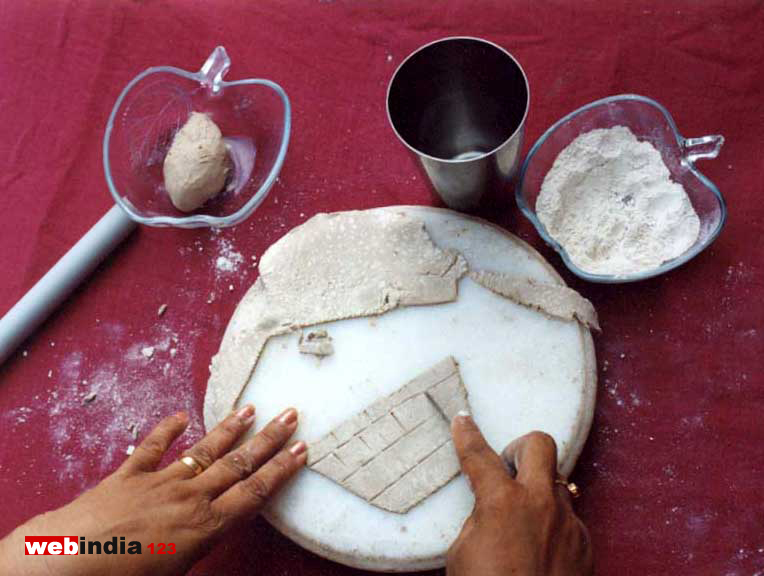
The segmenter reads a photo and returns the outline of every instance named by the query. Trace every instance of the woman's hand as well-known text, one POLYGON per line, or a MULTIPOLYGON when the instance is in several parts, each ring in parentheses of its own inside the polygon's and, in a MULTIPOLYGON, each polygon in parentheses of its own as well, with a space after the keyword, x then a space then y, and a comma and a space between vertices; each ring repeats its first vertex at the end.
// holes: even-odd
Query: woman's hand
POLYGON ((188 426, 188 417, 182 413, 162 420, 117 471, 65 507, 39 516, 18 528, 0 543, 0 564, 13 568, 8 572, 18 575, 54 574, 60 576, 115 574, 134 575, 178 575, 189 569, 221 535, 234 526, 251 520, 273 494, 306 463, 306 445, 301 442, 285 447, 297 426, 297 411, 288 409, 240 447, 232 449, 237 441, 254 423, 254 407, 246 406, 228 417, 186 453, 205 469, 198 475, 184 462, 177 461, 158 471, 163 455, 188 426), (51 536, 75 535, 104 542, 124 535, 126 549, 131 541, 140 541, 142 554, 55 556, 24 556, 24 536, 51 536), (151 553, 147 546, 153 543, 157 552, 159 543, 163 543, 165 554, 151 553))
POLYGON ((452 428, 454 442, 461 464, 475 495, 475 506, 471 516, 467 519, 459 536, 449 550, 446 573, 450 576, 589 576, 592 572, 592 552, 587 529, 573 512, 567 488, 556 483, 556 447, 553 439, 546 434, 534 432, 518 439, 505 448, 501 457, 490 448, 470 416, 456 416, 452 428), (515 479, 509 474, 510 467, 518 471, 515 479))

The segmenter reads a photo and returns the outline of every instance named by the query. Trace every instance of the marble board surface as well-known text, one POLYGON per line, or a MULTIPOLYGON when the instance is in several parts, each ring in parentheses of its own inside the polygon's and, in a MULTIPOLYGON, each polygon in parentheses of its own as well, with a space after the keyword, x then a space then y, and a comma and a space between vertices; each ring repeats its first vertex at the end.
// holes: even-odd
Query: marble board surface
MULTIPOLYGON (((589 330, 577 322, 555 319, 496 295, 465 276, 460 280, 458 300, 446 304, 395 309, 378 317, 351 319, 314 326, 310 330, 326 330, 332 340, 334 354, 321 358, 298 351, 300 331, 271 338, 238 402, 257 406, 259 427, 290 404, 300 410, 300 426, 296 438, 312 443, 376 400, 395 391, 413 377, 449 355, 457 361, 474 417, 491 445, 499 451, 512 439, 537 428, 548 432, 557 440, 560 473, 569 475, 587 437, 594 409, 596 381, 594 352, 589 330)), ((265 510, 266 519, 289 538, 313 552, 350 566, 377 571, 409 571, 443 567, 447 550, 473 506, 473 496, 461 474, 404 515, 377 508, 321 474, 306 469, 265 510)), ((422 220, 436 245, 461 252, 472 269, 493 271, 550 283, 563 283, 554 270, 536 251, 510 233, 483 221, 447 210, 427 207, 395 206, 377 209, 400 211, 422 220)), ((242 326, 234 314, 228 328, 242 326)))

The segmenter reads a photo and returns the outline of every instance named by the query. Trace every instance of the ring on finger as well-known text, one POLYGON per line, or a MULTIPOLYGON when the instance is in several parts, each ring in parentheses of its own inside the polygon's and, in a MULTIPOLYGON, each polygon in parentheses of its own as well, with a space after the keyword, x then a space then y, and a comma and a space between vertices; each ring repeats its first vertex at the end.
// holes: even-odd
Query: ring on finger
POLYGON ((581 492, 578 486, 573 482, 568 481, 568 479, 560 475, 559 474, 555 480, 555 484, 563 486, 568 492, 573 499, 577 499, 581 496, 581 492))
POLYGON ((184 464, 191 469, 195 476, 197 476, 205 470, 204 466, 191 456, 186 455, 180 458, 179 461, 184 464))

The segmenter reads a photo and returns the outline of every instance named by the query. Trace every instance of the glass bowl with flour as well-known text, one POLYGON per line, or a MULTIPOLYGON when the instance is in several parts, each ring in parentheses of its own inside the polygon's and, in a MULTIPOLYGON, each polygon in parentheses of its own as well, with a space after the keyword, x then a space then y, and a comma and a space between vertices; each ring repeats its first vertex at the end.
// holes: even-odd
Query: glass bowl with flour
POLYGON ((680 135, 668 110, 653 100, 639 95, 619 95, 592 102, 559 120, 534 144, 521 170, 516 196, 521 211, 534 225, 543 239, 559 253, 570 270, 582 279, 603 283, 631 282, 659 275, 685 263, 714 241, 726 221, 726 206, 718 188, 694 167, 697 159, 717 157, 724 138, 718 135, 686 139, 680 135))

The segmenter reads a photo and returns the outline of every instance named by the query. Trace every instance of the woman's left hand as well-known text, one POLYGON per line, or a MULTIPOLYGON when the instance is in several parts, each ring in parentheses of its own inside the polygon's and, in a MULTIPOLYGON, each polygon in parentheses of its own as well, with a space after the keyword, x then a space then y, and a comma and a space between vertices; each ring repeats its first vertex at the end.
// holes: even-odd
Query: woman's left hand
POLYGON ((185 573, 228 529, 251 520, 263 506, 307 461, 306 445, 301 441, 285 447, 297 427, 297 412, 290 408, 272 421, 251 439, 234 449, 235 444, 254 422, 254 407, 248 405, 229 416, 187 452, 204 470, 197 475, 185 462, 177 461, 162 469, 157 469, 165 453, 188 426, 188 415, 180 413, 162 420, 119 468, 95 487, 64 507, 34 518, 0 541, 0 560, 13 574, 74 576, 104 574, 145 575, 175 575, 185 573), (87 541, 107 541, 124 536, 126 553, 131 541, 140 542, 142 554, 81 554, 74 556, 24 556, 24 536, 84 536, 87 541), (154 544, 154 554, 148 547, 154 544))

